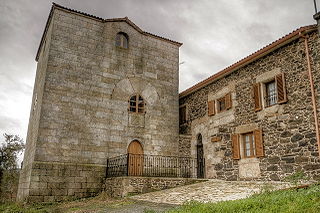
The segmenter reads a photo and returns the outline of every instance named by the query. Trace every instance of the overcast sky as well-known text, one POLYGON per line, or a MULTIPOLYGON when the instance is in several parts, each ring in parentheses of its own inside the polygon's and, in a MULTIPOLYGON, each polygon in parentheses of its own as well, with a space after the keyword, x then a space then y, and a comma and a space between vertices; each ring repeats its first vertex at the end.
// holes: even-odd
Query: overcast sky
MULTIPOLYGON (((184 43, 180 50, 180 62, 184 62, 180 67, 180 92, 215 73, 243 58, 279 38, 302 26, 314 24, 312 16, 314 12, 313 0, 89 0, 56 0, 55 2, 64 6, 78 10, 104 18, 127 17, 143 30, 184 43)), ((22 137, 26 138, 30 107, 36 68, 35 56, 53 0, 0 0, 0 133, 18 134, 22 137)))

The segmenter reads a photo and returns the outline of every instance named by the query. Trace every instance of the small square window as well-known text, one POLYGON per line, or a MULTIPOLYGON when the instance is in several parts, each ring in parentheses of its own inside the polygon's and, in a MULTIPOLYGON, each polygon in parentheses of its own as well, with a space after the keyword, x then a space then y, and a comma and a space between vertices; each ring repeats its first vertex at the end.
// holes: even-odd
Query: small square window
POLYGON ((145 105, 144 100, 140 95, 133 95, 135 96, 131 96, 129 102, 129 111, 131 112, 140 113, 144 113, 144 109, 145 105))
POLYGON ((115 44, 117 47, 121 47, 127 49, 128 47, 128 35, 124 33, 121 32, 117 34, 115 40, 115 44))
POLYGON ((217 102, 217 108, 218 112, 221 112, 226 110, 226 106, 225 97, 218 99, 217 102))

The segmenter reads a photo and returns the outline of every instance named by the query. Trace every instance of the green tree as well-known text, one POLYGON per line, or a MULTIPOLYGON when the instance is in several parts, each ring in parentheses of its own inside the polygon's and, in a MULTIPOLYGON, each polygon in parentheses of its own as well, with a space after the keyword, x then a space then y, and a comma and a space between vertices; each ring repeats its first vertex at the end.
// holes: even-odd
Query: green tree
POLYGON ((9 178, 3 178, 6 177, 8 176, 3 174, 7 173, 5 174, 11 174, 17 171, 17 162, 18 154, 22 152, 24 150, 25 146, 23 140, 19 136, 15 135, 4 134, 4 137, 5 141, 1 143, 0 141, 0 194, 3 188, 2 183, 3 179, 4 180, 9 178))

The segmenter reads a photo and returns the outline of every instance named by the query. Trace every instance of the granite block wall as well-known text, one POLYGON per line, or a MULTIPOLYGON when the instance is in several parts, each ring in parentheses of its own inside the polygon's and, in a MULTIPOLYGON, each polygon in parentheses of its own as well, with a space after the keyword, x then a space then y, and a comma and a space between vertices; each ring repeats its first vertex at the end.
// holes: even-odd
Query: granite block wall
POLYGON ((39 57, 34 96, 38 96, 36 112, 31 111, 25 157, 18 195, 18 200, 42 201, 51 200, 55 201, 68 198, 89 196, 102 190, 100 186, 105 176, 104 170, 108 157, 126 154, 128 146, 133 140, 138 140, 142 145, 145 154, 177 155, 178 150, 178 78, 179 44, 142 33, 125 21, 107 21, 54 6, 48 29, 45 35, 46 45, 41 46, 42 52, 39 57), (145 103, 145 113, 130 113, 128 109, 130 96, 137 94, 143 96, 145 103), (127 49, 115 46, 115 38, 118 32, 125 32, 129 38, 129 45, 127 49), (48 184, 54 180, 58 188, 53 188, 48 184), (74 173, 70 175, 69 166, 75 168, 74 173), (92 172, 85 172, 87 167, 92 168, 92 172))

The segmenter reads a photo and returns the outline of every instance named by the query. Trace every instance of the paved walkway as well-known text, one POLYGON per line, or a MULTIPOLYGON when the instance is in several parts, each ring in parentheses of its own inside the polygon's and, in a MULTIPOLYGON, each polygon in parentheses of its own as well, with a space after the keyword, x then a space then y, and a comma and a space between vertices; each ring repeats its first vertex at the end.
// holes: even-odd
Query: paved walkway
POLYGON ((135 200, 159 203, 180 205, 187 201, 214 202, 230 200, 242 199, 259 192, 264 189, 278 189, 290 187, 290 185, 282 182, 266 182, 244 181, 232 181, 212 180, 207 181, 199 183, 175 188, 159 191, 138 195, 130 197, 135 200))

